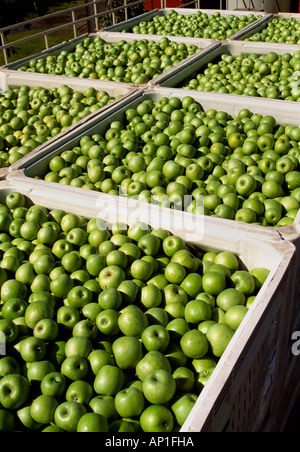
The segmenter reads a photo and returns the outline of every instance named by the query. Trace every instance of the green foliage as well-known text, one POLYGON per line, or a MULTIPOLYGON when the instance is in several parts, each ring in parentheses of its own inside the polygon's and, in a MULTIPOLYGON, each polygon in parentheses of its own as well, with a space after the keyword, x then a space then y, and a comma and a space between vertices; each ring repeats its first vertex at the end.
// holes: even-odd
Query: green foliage
MULTIPOLYGON (((129 7, 128 10, 128 17, 131 18, 142 14, 146 12, 143 2, 141 4, 129 7)), ((111 14, 100 17, 99 22, 100 27, 104 28, 113 24, 112 19, 112 15, 111 14)), ((124 0, 107 0, 106 5, 106 10, 117 8, 124 5, 124 0)), ((125 21, 125 10, 121 10, 115 13, 117 23, 125 21)), ((130 4, 136 0, 129 0, 127 3, 130 4)))

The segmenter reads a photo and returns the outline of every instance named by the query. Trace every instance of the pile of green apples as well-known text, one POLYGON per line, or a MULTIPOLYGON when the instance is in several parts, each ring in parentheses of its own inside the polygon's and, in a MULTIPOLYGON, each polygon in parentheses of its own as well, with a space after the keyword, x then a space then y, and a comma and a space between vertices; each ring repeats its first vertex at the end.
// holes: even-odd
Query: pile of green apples
POLYGON ((266 42, 280 43, 291 44, 300 44, 300 21, 293 17, 285 18, 287 17, 279 17, 271 20, 267 25, 261 32, 257 32, 248 38, 245 39, 245 41, 266 42))
MULTIPOLYGON (((142 21, 131 28, 130 32, 137 34, 145 34, 190 37, 223 40, 228 39, 234 34, 263 16, 259 15, 256 16, 252 13, 248 15, 239 16, 231 14, 226 17, 222 16, 220 12, 216 12, 211 15, 201 11, 188 15, 181 14, 171 9, 166 16, 162 15, 156 15, 152 20, 146 21, 142 21)), ((129 30, 123 30, 125 33, 129 30)))
POLYGON ((121 222, 109 225, 99 218, 87 219, 60 209, 48 210, 40 205, 32 205, 24 195, 18 192, 10 192, 0 207, 0 289, 1 293, 0 316, 0 431, 85 432, 164 432, 177 431, 184 422, 238 327, 253 305, 256 296, 269 274, 268 269, 258 268, 247 271, 233 252, 206 252, 196 248, 191 249, 180 236, 172 235, 165 229, 151 229, 147 223, 137 222, 129 226, 121 222))
POLYGON ((163 97, 156 101, 146 99, 133 108, 125 109, 123 121, 113 121, 103 134, 85 135, 66 150, 50 159, 46 174, 37 177, 49 182, 60 183, 74 187, 128 197, 169 208, 226 219, 272 227, 287 226, 294 222, 300 206, 300 183, 299 160, 300 128, 284 124, 278 125, 273 117, 253 113, 245 108, 234 117, 225 112, 212 109, 203 110, 200 104, 189 95, 181 99, 163 97))
POLYGON ((205 65, 201 71, 185 80, 181 87, 194 90, 252 96, 273 99, 279 99, 289 101, 299 101, 300 97, 300 51, 297 51, 292 54, 288 52, 281 55, 271 51, 264 55, 260 55, 256 53, 237 55, 222 54, 219 58, 205 65))
POLYGON ((139 85, 148 83, 151 80, 200 50, 196 45, 192 44, 178 43, 171 41, 166 37, 162 38, 159 42, 145 39, 128 42, 124 40, 114 43, 107 42, 98 36, 93 38, 89 37, 84 39, 71 50, 63 50, 57 55, 52 55, 31 60, 29 65, 24 65, 19 68, 20 71, 36 72, 46 74, 63 75, 74 77, 93 79, 98 79, 108 81, 131 83, 139 85))
POLYGON ((77 91, 65 85, 55 88, 48 89, 40 86, 36 87, 31 87, 27 85, 23 85, 18 88, 6 90, 0 94, 0 168, 8 167, 48 140, 56 136, 85 117, 98 110, 114 100, 107 92, 89 88, 83 92, 77 91))

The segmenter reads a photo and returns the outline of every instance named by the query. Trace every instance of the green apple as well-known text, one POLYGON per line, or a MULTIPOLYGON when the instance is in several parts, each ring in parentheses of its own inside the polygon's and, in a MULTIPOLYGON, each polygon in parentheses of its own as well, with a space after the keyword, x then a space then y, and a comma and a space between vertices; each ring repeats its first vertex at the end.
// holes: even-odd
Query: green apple
POLYGON ((90 401, 89 406, 93 411, 94 413, 102 415, 110 422, 114 420, 118 417, 118 414, 115 407, 115 397, 106 395, 99 395, 95 397, 90 401))
POLYGON ((109 353, 105 350, 99 349, 95 349, 91 351, 91 352, 88 356, 88 360, 92 371, 95 376, 101 368, 105 365, 109 364, 110 365, 114 365, 115 363, 114 357, 109 353))
POLYGON ((83 380, 87 375, 88 371, 88 366, 86 360, 80 356, 69 356, 62 362, 61 369, 60 369, 62 374, 69 379, 73 381, 79 380, 83 380))
POLYGON ((252 295, 255 289, 255 282, 253 277, 248 271, 244 271, 240 270, 241 271, 237 271, 232 274, 231 279, 235 285, 235 288, 239 291, 246 295, 252 295))
POLYGON ((113 265, 112 266, 108 266, 106 267, 102 270, 101 271, 99 275, 99 283, 102 290, 106 290, 112 287, 117 288, 121 283, 121 282, 125 280, 125 274, 124 270, 120 267, 113 265))
POLYGON ((52 270, 54 269, 55 265, 55 260, 53 255, 48 253, 49 254, 42 255, 40 256, 34 261, 33 266, 34 270, 37 275, 42 274, 49 275, 52 270))
POLYGON ((202 290, 202 278, 200 274, 196 273, 189 273, 184 279, 181 283, 180 285, 191 298, 195 298, 202 290))
POLYGON ((33 303, 35 301, 43 301, 46 303, 47 303, 54 309, 56 305, 56 301, 54 295, 48 291, 42 290, 38 291, 38 290, 34 292, 29 296, 28 301, 29 303, 33 303))
POLYGON ((228 268, 231 272, 237 271, 239 267, 239 263, 237 258, 235 254, 231 252, 225 251, 224 252, 218 253, 214 260, 214 263, 217 264, 223 265, 228 268))
POLYGON ((136 279, 143 281, 146 281, 150 279, 153 273, 153 266, 152 262, 140 259, 137 259, 131 263, 130 272, 133 278, 136 279))
POLYGON ((285 181, 289 190, 295 190, 300 187, 300 182, 299 171, 291 171, 285 175, 285 181))
POLYGON ((148 285, 155 285, 159 290, 163 290, 168 284, 168 282, 163 273, 157 273, 149 279, 146 283, 148 285))
POLYGON ((25 319, 26 323, 29 327, 33 329, 38 322, 43 319, 52 319, 54 315, 54 311, 51 305, 45 301, 35 301, 31 303, 30 303, 26 309, 25 314, 25 319))
POLYGON ((32 336, 28 337, 22 341, 21 346, 20 353, 23 360, 27 362, 33 362, 42 360, 44 358, 46 351, 46 344, 42 339, 32 336))
POLYGON ((18 192, 11 192, 6 196, 5 203, 9 209, 14 209, 18 207, 24 207, 26 202, 26 198, 25 197, 22 193, 18 192))
POLYGON ((79 310, 74 307, 68 306, 61 306, 57 311, 57 323, 59 327, 60 330, 72 330, 73 328, 78 322, 80 318, 80 314, 79 310))
POLYGON ((0 381, 0 402, 3 408, 8 409, 17 409, 21 407, 27 400, 29 396, 30 392, 30 386, 28 380, 24 376, 16 374, 11 374, 3 377, 0 381))
POLYGON ((76 227, 68 231, 66 239, 75 246, 79 246, 79 247, 83 245, 87 242, 87 233, 83 228, 79 227, 76 227))
POLYGON ((143 355, 142 343, 136 337, 128 336, 121 336, 114 341, 112 345, 112 349, 115 361, 118 367, 122 369, 135 369, 137 363, 142 359, 143 355))
MULTIPOLYGON (((120 251, 124 252, 124 250, 120 248, 128 243, 132 243, 132 238, 131 240, 128 236, 121 233, 117 233, 112 236, 111 235, 110 242, 114 245, 114 249, 119 248, 120 251)), ((101 246, 107 242, 108 241, 106 241, 99 245, 99 250, 101 246)))
POLYGON ((109 425, 109 432, 114 433, 114 432, 127 433, 133 433, 137 431, 139 431, 139 425, 138 421, 132 420, 130 419, 124 420, 119 419, 114 421, 109 425))
MULTIPOLYGON (((110 252, 109 252, 106 257, 106 262, 107 266, 115 265, 120 267, 124 269, 125 270, 127 266, 127 257, 125 253, 119 250, 114 250, 110 252)), ((103 269, 105 267, 104 265, 103 269)))
POLYGON ((214 368, 209 368, 211 369, 203 370, 198 374, 198 378, 196 379, 195 388, 195 392, 201 392, 209 380, 214 371, 214 368))
POLYGON ((79 285, 72 288, 67 295, 68 305, 77 309, 81 309, 85 306, 92 301, 92 293, 88 288, 79 285))
POLYGON ((120 331, 119 325, 118 324, 118 320, 120 316, 120 313, 115 309, 105 309, 99 313, 96 319, 96 325, 100 332, 108 336, 113 336, 117 335, 120 331))
POLYGON ((96 340, 96 339, 98 335, 98 330, 95 322, 89 319, 84 319, 80 321, 74 326, 72 333, 74 337, 84 337, 89 339, 92 341, 96 340))
POLYGON ((250 269, 250 273, 253 277, 255 282, 255 286, 256 290, 260 290, 268 277, 270 273, 270 269, 269 271, 268 269, 259 267, 260 268, 255 268, 251 270, 250 269))
POLYGON ((45 395, 40 395, 32 401, 30 409, 30 413, 35 422, 42 424, 48 424, 54 421, 54 413, 58 405, 58 403, 53 396, 45 395))
POLYGON ((76 251, 72 251, 63 255, 61 259, 61 264, 62 266, 66 271, 67 272, 71 273, 82 268, 82 258, 80 257, 80 253, 76 251))
POLYGON ((170 302, 165 306, 165 310, 170 319, 173 319, 184 318, 184 311, 185 307, 184 304, 183 304, 179 302, 170 302))
POLYGON ((98 297, 98 302, 100 306, 103 310, 108 309, 117 309, 121 306, 122 302, 122 297, 121 293, 117 290, 117 288, 112 287, 101 292, 98 297))
POLYGON ((74 286, 74 282, 71 277, 67 274, 65 273, 66 274, 61 274, 50 282, 50 289, 53 294, 54 295, 59 298, 66 298, 71 290, 72 290, 74 286))
POLYGON ((80 220, 79 216, 76 215, 71 213, 66 213, 61 219, 60 224, 62 231, 66 232, 66 233, 73 229, 74 228, 80 227, 80 220))
POLYGON ((132 417, 140 416, 144 409, 145 403, 144 395, 142 391, 135 387, 130 387, 122 390, 116 394, 115 399, 115 408, 119 415, 123 418, 134 418, 132 417))
POLYGON ((214 271, 215 271, 222 274, 227 278, 229 278, 231 277, 231 273, 229 269, 223 265, 221 264, 217 264, 213 263, 212 265, 209 265, 208 270, 205 266, 204 271, 204 273, 207 273, 209 271, 213 272, 214 271))
POLYGON ((284 196, 280 201, 286 212, 294 211, 298 212, 300 205, 298 201, 294 198, 291 196, 284 196))
POLYGON ((40 228, 37 234, 37 239, 39 243, 44 244, 48 246, 53 246, 57 239, 57 233, 54 228, 48 226, 44 226, 40 228))
POLYGON ((52 249, 52 253, 59 259, 60 259, 66 254, 70 253, 73 249, 73 245, 65 239, 59 239, 53 244, 52 249))
POLYGON ((20 298, 12 298, 6 302, 2 307, 2 309, 1 314, 4 319, 13 320, 19 317, 23 317, 25 313, 28 303, 20 298))
POLYGON ((50 221, 54 221, 59 224, 61 224, 61 221, 64 216, 67 213, 64 210, 60 209, 54 209, 49 211, 49 219, 50 221))
POLYGON ((169 331, 170 339, 172 339, 176 341, 178 339, 180 340, 183 335, 188 331, 190 330, 190 328, 186 320, 182 317, 183 318, 176 318, 172 320, 166 325, 166 329, 169 331))
POLYGON ((83 358, 87 358, 91 351, 93 347, 92 343, 90 339, 86 337, 79 337, 71 336, 67 341, 65 345, 65 355, 66 357, 70 357, 75 356, 83 358))
POLYGON ((90 255, 89 255, 86 261, 86 268, 88 272, 91 276, 98 277, 100 273, 103 269, 107 267, 106 262, 106 257, 100 254, 92 254, 90 255))
POLYGON ((198 262, 197 260, 190 251, 186 250, 180 250, 173 254, 171 258, 171 262, 175 262, 178 263, 184 267, 187 272, 194 272, 197 270, 198 266, 198 262))
POLYGON ((3 377, 10 374, 21 374, 21 371, 20 366, 18 362, 14 357, 10 356, 4 356, 4 357, 0 359, 0 377, 3 377))
POLYGON ((17 338, 19 334, 18 328, 16 324, 11 320, 7 319, 0 319, 0 325, 1 341, 2 341, 4 336, 4 340, 7 345, 13 343, 17 338))
POLYGON ((44 377, 46 375, 51 372, 55 371, 55 367, 53 363, 51 361, 47 360, 40 360, 42 361, 31 362, 33 363, 28 363, 27 372, 27 378, 29 382, 33 385, 37 382, 40 383, 44 377))
POLYGON ((257 218, 257 216, 253 209, 246 208, 242 208, 237 211, 234 219, 236 220, 234 221, 241 221, 244 223, 255 223, 257 218))
POLYGON ((246 300, 244 293, 234 288, 227 288, 218 295, 216 300, 217 306, 221 308, 222 310, 226 312, 227 310, 233 306, 240 305, 244 305, 246 300))
POLYGON ((145 398, 151 403, 155 405, 158 405, 166 403, 172 399, 175 393, 176 389, 176 383, 171 373, 163 369, 160 369, 149 372, 144 378, 142 387, 145 398))
POLYGON ((46 374, 41 381, 40 385, 42 394, 50 396, 56 398, 60 398, 64 393, 66 385, 66 379, 65 377, 62 373, 54 371, 46 374))
POLYGON ((90 243, 86 243, 82 245, 81 245, 79 249, 80 255, 86 262, 89 256, 97 254, 97 248, 92 245, 88 244, 90 243))
POLYGON ((178 399, 172 406, 172 411, 178 424, 178 425, 182 426, 186 420, 188 416, 195 404, 197 400, 197 395, 190 393, 186 394, 185 394, 178 399))
POLYGON ((248 311, 248 307, 241 305, 236 305, 238 306, 233 306, 226 311, 225 318, 225 323, 231 327, 233 331, 237 330, 240 324, 246 315, 248 311))
POLYGON ((58 336, 59 330, 57 323, 52 319, 40 319, 35 325, 33 331, 33 335, 46 341, 47 342, 55 340, 58 336))
POLYGON ((261 189, 262 193, 268 198, 274 199, 281 195, 282 191, 282 187, 275 181, 274 180, 270 180, 265 182, 264 182, 261 189))
POLYGON ((128 263, 129 264, 131 265, 132 264, 134 260, 139 259, 141 256, 141 252, 140 248, 134 243, 128 242, 126 243, 125 243, 120 246, 119 251, 121 251, 125 253, 127 257, 128 263))
POLYGON ((192 391, 195 383, 195 376, 192 370, 187 367, 186 367, 180 366, 182 367, 177 367, 172 374, 176 384, 176 393, 188 393, 192 391))
POLYGON ((176 284, 168 284, 164 289, 164 297, 166 305, 174 303, 177 304, 181 304, 184 306, 187 304, 188 300, 188 296, 187 294, 182 287, 176 284))
POLYGON ((143 411, 141 415, 140 420, 141 427, 144 432, 159 433, 168 433, 173 431, 174 421, 172 413, 168 408, 162 405, 151 405, 143 411))
POLYGON ((280 210, 276 208, 269 208, 265 210, 265 216, 264 214, 265 219, 269 225, 277 225, 281 218, 282 217, 281 214, 280 210))
POLYGON ((207 273, 203 275, 202 281, 203 291, 211 295, 216 296, 220 294, 226 287, 226 277, 222 273, 215 271, 208 271, 207 273))
POLYGON ((104 365, 99 371, 96 376, 94 380, 94 391, 98 394, 108 395, 113 396, 117 394, 122 388, 124 384, 124 378, 125 378, 123 370, 116 366, 110 365, 104 365))
POLYGON ((230 326, 224 323, 217 323, 211 327, 207 332, 206 337, 215 357, 221 357, 226 349, 234 334, 234 332, 230 326))
POLYGON ((159 307, 153 307, 145 311, 145 316, 146 314, 149 324, 149 325, 156 324, 164 326, 167 326, 169 319, 167 314, 163 308, 159 307))
POLYGON ((21 282, 14 279, 9 279, 3 283, 1 287, 1 299, 4 303, 10 299, 13 298, 20 298, 26 301, 27 297, 27 288, 25 284, 21 282))
POLYGON ((160 305, 162 301, 162 293, 160 289, 157 286, 153 284, 149 284, 141 288, 141 302, 144 307, 148 309, 149 309, 160 306, 160 305))
POLYGON ((185 319, 188 323, 197 324, 200 322, 211 319, 211 308, 205 301, 197 299, 199 300, 193 300, 189 301, 185 307, 185 310, 184 315, 185 319))
POLYGON ((15 279, 19 281, 26 285, 30 285, 33 282, 35 275, 33 264, 29 262, 25 262, 19 266, 15 273, 15 279))
POLYGON ((120 315, 118 319, 118 324, 121 332, 125 335, 139 338, 144 330, 148 325, 148 320, 146 316, 142 310, 138 306, 134 305, 129 305, 120 311, 120 315))
POLYGON ((166 278, 169 283, 177 284, 181 284, 184 279, 186 276, 186 270, 184 266, 177 262, 170 262, 165 268, 164 270, 164 274, 166 278))
POLYGON ((171 257, 178 251, 186 249, 186 246, 184 241, 181 237, 177 236, 171 236, 173 235, 170 236, 165 238, 162 245, 164 253, 168 256, 171 257))
POLYGON ((143 344, 147 351, 156 350, 163 352, 167 349, 170 340, 170 336, 168 330, 164 326, 160 325, 150 325, 142 332, 141 340, 143 344))
POLYGON ((57 426, 65 431, 70 432, 77 432, 77 426, 80 420, 84 414, 86 414, 87 410, 84 406, 74 401, 66 401, 58 405, 54 413, 54 421, 57 426))
POLYGON ((217 358, 212 358, 208 355, 207 355, 202 358, 198 359, 194 359, 192 362, 192 366, 197 373, 201 373, 202 371, 211 369, 215 368, 217 364, 216 359, 217 358))
POLYGON ((72 400, 83 405, 87 405, 90 401, 93 395, 93 389, 91 385, 86 381, 82 380, 76 380, 78 381, 73 381, 69 386, 66 392, 65 397, 67 401, 72 401, 72 400))
POLYGON ((16 272, 20 264, 18 259, 16 258, 18 257, 13 256, 9 255, 11 256, 3 256, 3 258, 0 265, 2 266, 0 267, 8 272, 16 272))
POLYGON ((27 405, 20 408, 17 412, 17 416, 22 425, 27 429, 29 429, 32 431, 39 430, 42 426, 43 425, 35 421, 32 417, 30 412, 31 406, 32 405, 27 405))
POLYGON ((138 242, 142 236, 143 236, 150 233, 151 232, 151 228, 150 227, 147 223, 140 221, 129 226, 127 233, 128 237, 136 242, 138 242))
POLYGON ((207 353, 208 349, 208 342, 205 335, 198 330, 190 330, 183 335, 180 341, 180 345, 184 354, 190 358, 201 358, 207 353))
POLYGON ((108 422, 106 418, 102 415, 94 413, 85 413, 79 420, 78 424, 77 425, 77 432, 107 432, 109 431, 108 422))
POLYGON ((0 432, 11 432, 14 430, 15 426, 15 422, 14 415, 9 411, 5 409, 0 409, 0 432))
POLYGON ((36 239, 40 227, 38 223, 31 221, 25 221, 22 225, 20 229, 20 231, 21 237, 22 237, 26 240, 32 241, 36 239))
POLYGON ((159 252, 161 245, 161 240, 155 235, 151 233, 150 234, 146 234, 141 237, 138 242, 138 246, 145 254, 150 256, 154 256, 159 252))
POLYGON ((139 379, 143 381, 147 374, 154 370, 163 369, 171 373, 171 367, 170 363, 163 353, 155 350, 147 353, 144 356, 136 365, 136 374, 139 379))
POLYGON ((122 297, 122 301, 124 304, 133 303, 136 301, 139 291, 139 287, 138 282, 141 280, 132 280, 128 279, 121 282, 117 289, 120 293, 122 297))

